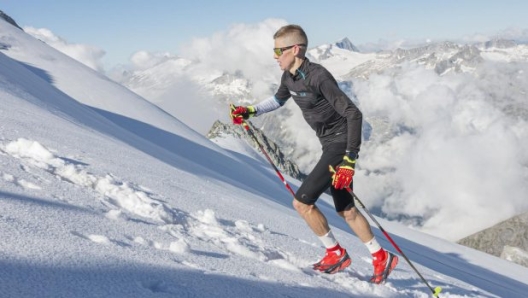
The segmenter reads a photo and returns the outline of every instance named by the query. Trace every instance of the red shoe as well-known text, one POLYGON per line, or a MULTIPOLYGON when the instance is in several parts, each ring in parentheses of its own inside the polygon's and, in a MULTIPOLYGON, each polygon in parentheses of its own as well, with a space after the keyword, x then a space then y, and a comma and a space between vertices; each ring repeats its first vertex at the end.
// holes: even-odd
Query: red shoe
POLYGON ((318 270, 324 273, 332 274, 343 270, 351 264, 351 260, 346 250, 342 248, 338 245, 335 249, 327 249, 324 257, 318 262, 313 265, 313 270, 318 270))
POLYGON ((398 257, 395 255, 383 249, 373 254, 374 275, 371 277, 370 282, 378 284, 385 282, 385 281, 389 275, 396 266, 398 262, 398 257))

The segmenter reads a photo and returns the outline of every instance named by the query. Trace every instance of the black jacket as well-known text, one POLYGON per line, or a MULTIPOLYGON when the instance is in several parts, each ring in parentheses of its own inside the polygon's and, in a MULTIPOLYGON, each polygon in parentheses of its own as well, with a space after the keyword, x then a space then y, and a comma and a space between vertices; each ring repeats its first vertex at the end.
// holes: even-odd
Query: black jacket
POLYGON ((294 75, 287 71, 284 72, 281 79, 281 83, 275 97, 282 104, 291 97, 292 97, 300 108, 307 123, 315 130, 316 134, 324 148, 329 144, 334 143, 347 143, 347 150, 357 154, 360 149, 361 142, 362 114, 349 98, 338 86, 337 82, 327 69, 322 66, 305 59, 294 75))

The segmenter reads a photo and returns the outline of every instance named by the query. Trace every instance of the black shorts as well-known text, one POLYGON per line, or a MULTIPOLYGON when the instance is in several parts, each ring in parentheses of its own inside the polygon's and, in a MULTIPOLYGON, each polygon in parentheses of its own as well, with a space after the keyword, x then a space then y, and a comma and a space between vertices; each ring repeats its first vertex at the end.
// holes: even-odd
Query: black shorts
POLYGON ((315 203, 323 192, 330 187, 332 196, 334 201, 334 205, 337 212, 343 211, 348 207, 354 206, 354 201, 352 195, 345 189, 338 190, 331 186, 331 179, 332 175, 329 170, 329 165, 332 165, 334 168, 342 162, 346 149, 346 143, 339 143, 326 146, 323 150, 321 158, 312 171, 303 182, 297 191, 295 196, 297 200, 305 204, 312 205, 315 203))

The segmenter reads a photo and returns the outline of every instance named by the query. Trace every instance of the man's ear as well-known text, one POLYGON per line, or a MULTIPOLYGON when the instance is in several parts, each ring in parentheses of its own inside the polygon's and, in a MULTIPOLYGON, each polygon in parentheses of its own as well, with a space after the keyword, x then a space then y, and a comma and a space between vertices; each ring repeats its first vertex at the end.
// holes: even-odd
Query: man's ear
POLYGON ((299 57, 299 59, 302 55, 301 56, 302 49, 301 47, 297 45, 298 46, 296 46, 293 48, 294 52, 293 52, 295 57, 299 57))
POLYGON ((300 46, 296 46, 294 49, 294 56, 302 59, 303 58, 304 58, 306 53, 306 49, 300 46))

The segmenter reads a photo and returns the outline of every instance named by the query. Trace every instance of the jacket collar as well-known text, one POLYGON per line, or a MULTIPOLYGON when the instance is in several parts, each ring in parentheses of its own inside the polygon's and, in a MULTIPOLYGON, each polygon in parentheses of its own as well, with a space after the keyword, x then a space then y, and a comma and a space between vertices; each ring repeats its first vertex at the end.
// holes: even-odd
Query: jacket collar
POLYGON ((304 60, 297 70, 296 71, 295 75, 291 75, 291 73, 290 74, 292 77, 293 80, 306 79, 307 74, 308 70, 308 65, 309 67, 310 62, 308 58, 304 58, 304 60))

